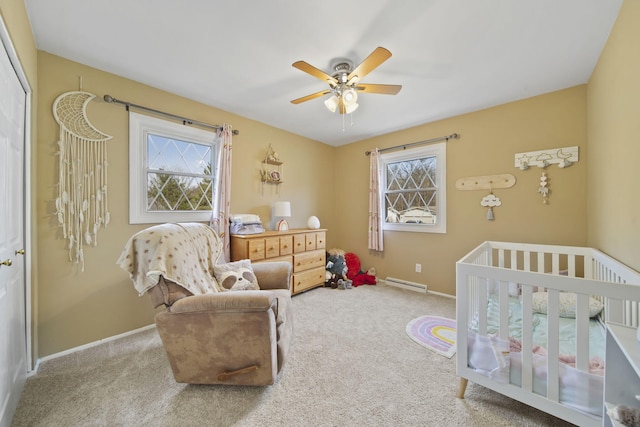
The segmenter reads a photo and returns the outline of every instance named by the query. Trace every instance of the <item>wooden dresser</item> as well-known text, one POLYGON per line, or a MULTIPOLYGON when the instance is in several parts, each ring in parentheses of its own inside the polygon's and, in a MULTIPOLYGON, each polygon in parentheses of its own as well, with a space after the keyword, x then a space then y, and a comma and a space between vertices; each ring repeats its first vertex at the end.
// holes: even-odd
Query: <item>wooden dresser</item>
POLYGON ((274 261, 286 261, 292 263, 293 273, 291 289, 293 295, 315 287, 321 286, 325 283, 326 251, 326 229, 294 229, 285 231, 268 231, 259 234, 243 235, 231 235, 231 262, 243 259, 249 259, 253 262, 274 261))

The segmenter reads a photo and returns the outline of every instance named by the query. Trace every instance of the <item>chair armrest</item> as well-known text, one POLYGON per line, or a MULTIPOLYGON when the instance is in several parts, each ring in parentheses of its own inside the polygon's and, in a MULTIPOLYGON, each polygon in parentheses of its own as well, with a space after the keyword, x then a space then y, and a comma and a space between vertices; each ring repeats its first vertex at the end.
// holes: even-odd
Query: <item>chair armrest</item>
POLYGON ((289 289, 291 280, 292 268, 291 263, 282 261, 272 261, 268 262, 252 263, 251 265, 259 285, 262 290, 273 289, 289 289))
POLYGON ((275 294, 271 292, 257 291, 230 291, 224 292, 192 296, 180 299, 166 310, 172 314, 202 312, 250 312, 265 311, 277 306, 277 298, 275 294))

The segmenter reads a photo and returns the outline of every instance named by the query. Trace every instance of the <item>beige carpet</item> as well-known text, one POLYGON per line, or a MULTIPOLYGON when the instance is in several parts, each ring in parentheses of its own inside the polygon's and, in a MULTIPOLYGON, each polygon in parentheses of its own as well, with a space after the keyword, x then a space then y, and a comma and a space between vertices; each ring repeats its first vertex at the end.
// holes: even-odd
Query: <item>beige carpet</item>
POLYGON ((426 314, 455 318, 455 300, 447 298, 379 285, 343 290, 320 288, 294 297, 295 326, 293 346, 282 376, 276 385, 264 388, 184 385, 174 382, 156 329, 150 330, 43 363, 38 374, 28 379, 22 398, 12 426, 354 426, 507 426, 570 425, 560 420, 474 384, 469 384, 465 399, 456 399, 458 380, 455 374, 455 360, 441 356, 412 341, 405 332, 406 324, 414 318, 426 314))

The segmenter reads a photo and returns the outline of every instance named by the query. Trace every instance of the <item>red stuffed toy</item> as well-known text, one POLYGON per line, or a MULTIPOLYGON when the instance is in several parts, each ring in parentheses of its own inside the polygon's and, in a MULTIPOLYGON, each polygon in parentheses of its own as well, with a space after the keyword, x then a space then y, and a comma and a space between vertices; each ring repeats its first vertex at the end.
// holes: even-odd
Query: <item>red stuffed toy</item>
POLYGON ((353 280, 355 276, 361 272, 361 264, 359 259, 357 255, 353 253, 347 253, 344 255, 347 268, 347 277, 349 280, 353 280))
POLYGON ((352 286, 356 287, 364 284, 375 285, 376 283, 376 277, 361 270, 361 264, 359 259, 357 255, 353 253, 346 253, 344 256, 347 267, 347 278, 352 281, 352 286))

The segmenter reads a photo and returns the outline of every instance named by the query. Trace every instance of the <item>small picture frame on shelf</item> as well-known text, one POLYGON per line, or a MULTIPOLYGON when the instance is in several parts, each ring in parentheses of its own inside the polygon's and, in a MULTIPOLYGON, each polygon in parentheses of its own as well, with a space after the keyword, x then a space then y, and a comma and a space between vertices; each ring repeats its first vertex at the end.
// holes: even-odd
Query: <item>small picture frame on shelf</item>
POLYGON ((274 181, 280 181, 280 175, 279 171, 275 170, 272 170, 269 174, 270 178, 274 181))

